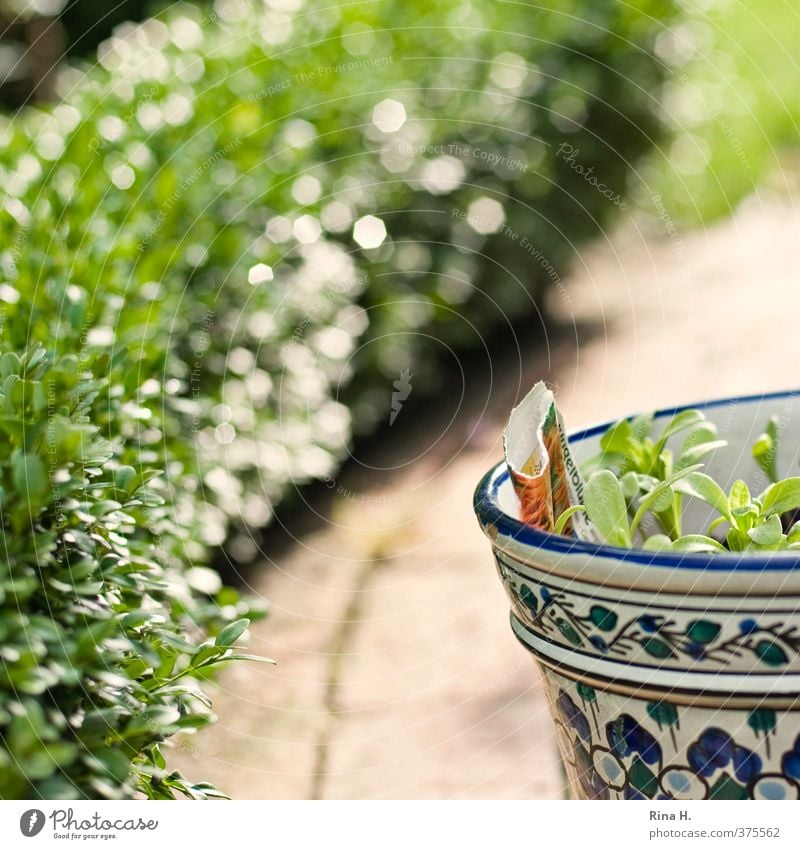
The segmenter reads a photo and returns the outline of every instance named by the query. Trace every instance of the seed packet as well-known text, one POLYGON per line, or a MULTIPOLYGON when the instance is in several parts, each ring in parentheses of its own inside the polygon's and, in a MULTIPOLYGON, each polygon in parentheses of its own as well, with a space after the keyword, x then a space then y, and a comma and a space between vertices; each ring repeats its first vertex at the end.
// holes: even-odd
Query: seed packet
MULTIPOLYGON (((556 407, 553 393, 540 380, 511 414, 504 435, 504 451, 512 482, 520 502, 520 517, 523 522, 540 530, 552 531, 559 516, 572 505, 583 503, 583 478, 570 453, 563 420, 556 407)), ((563 533, 589 541, 602 542, 602 537, 580 510, 566 522, 563 533)))

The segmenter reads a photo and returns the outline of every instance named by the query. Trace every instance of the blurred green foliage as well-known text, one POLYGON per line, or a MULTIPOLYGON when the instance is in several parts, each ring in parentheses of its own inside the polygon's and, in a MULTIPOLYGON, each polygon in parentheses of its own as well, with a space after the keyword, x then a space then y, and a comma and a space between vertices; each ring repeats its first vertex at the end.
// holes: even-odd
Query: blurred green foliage
POLYGON ((203 727, 213 720, 208 699, 196 683, 210 666, 236 654, 232 646, 248 622, 236 618, 242 609, 234 591, 221 589, 215 573, 173 565, 160 555, 163 500, 149 486, 158 471, 120 464, 115 444, 105 439, 93 421, 109 402, 109 384, 89 377, 77 355, 53 357, 39 347, 22 355, 7 350, 0 358, 0 514, 4 542, 0 570, 0 798, 126 798, 138 790, 151 798, 172 798, 175 793, 201 799, 219 793, 207 784, 193 784, 167 769, 158 744, 178 731, 203 727), (217 642, 204 638, 208 631, 218 633, 217 642))
MULTIPOLYGON (((183 692, 163 695, 164 663, 191 670, 197 641, 245 612, 238 600, 213 586, 202 566, 209 546, 223 544, 232 558, 247 561, 256 551, 251 529, 264 526, 295 485, 336 472, 354 428, 372 430, 388 411, 394 379, 408 367, 418 389, 436 387, 440 346, 464 349, 519 321, 538 334, 542 296, 551 287, 567 295, 560 276, 580 242, 594 235, 620 210, 585 177, 592 168, 605 185, 623 193, 632 163, 648 151, 659 129, 657 97, 663 70, 649 49, 675 8, 663 0, 585 5, 572 0, 535 6, 505 3, 373 3, 287 13, 269 5, 231 0, 206 13, 184 5, 139 26, 127 25, 100 48, 98 65, 62 72, 61 102, 3 119, 0 157, 3 321, 0 342, 8 353, 43 350, 47 369, 77 357, 76 378, 93 386, 91 405, 65 405, 105 448, 90 464, 79 453, 49 467, 41 437, 31 443, 45 467, 23 461, 4 505, 4 531, 18 533, 21 550, 36 552, 42 529, 52 528, 63 468, 80 493, 68 501, 68 528, 52 532, 53 547, 31 566, 40 594, 51 592, 44 569, 58 573, 61 587, 92 586, 79 596, 101 606, 115 654, 104 654, 114 721, 91 744, 113 750, 142 709, 158 708, 146 735, 121 752, 134 766, 125 774, 120 760, 107 786, 93 783, 79 738, 65 758, 76 765, 68 780, 82 792, 126 795, 135 781, 156 796, 173 780, 189 795, 206 791, 165 777, 156 741, 197 720, 183 692), (120 602, 113 565, 79 541, 101 537, 136 584, 120 602), (69 574, 71 558, 59 553, 65 542, 79 547, 80 576, 69 574), (30 480, 37 500, 26 524, 12 525, 25 514, 30 480), (156 620, 124 617, 138 609, 155 610, 156 620), (558 152, 568 143, 584 173, 558 152), (147 562, 134 570, 125 547, 147 562), (132 692, 131 716, 117 713, 132 692)), ((62 663, 69 682, 91 694, 96 658, 69 654, 62 663)), ((59 696, 40 675, 40 704, 53 694, 45 723, 61 741, 69 732, 59 696)), ((11 794, 34 781, 23 751, 11 794)), ((24 426, 43 427, 47 406, 22 413, 24 426)), ((0 724, 34 709, 27 704, 0 714, 0 724)), ((11 582, 25 562, 14 555, 5 565, 11 582)), ((66 613, 56 607, 52 627, 67 627, 66 613)), ((79 603, 65 590, 69 610, 79 603)))
POLYGON ((232 554, 241 558, 253 553, 248 528, 264 525, 288 488, 333 471, 349 440, 351 410, 358 429, 373 429, 389 403, 392 379, 409 367, 419 389, 435 380, 438 349, 482 344, 484 333, 524 317, 536 333, 541 290, 557 285, 576 244, 593 235, 619 210, 555 153, 567 141, 607 184, 623 191, 631 162, 647 150, 658 127, 656 96, 661 69, 647 49, 672 5, 661 2, 602 3, 587 14, 578 2, 534 8, 516 4, 368 4, 287 14, 237 0, 206 16, 188 6, 162 20, 129 27, 101 47, 100 66, 63 75, 64 103, 8 123, 4 180, 21 209, 6 217, 6 245, 22 240, 15 288, 25 296, 10 306, 15 344, 49 339, 69 353, 78 344, 63 311, 81 312, 90 337, 119 362, 126 395, 148 412, 135 449, 160 454, 187 532, 187 554, 201 558, 203 545, 222 543, 232 522, 239 530, 232 554), (380 228, 379 216, 389 234, 377 247, 363 248, 353 241, 354 221, 380 228))
POLYGON ((731 213, 742 199, 756 190, 771 176, 773 185, 787 184, 787 174, 794 171, 800 115, 795 90, 798 66, 794 51, 800 13, 791 3, 763 0, 715 0, 700 4, 686 4, 678 24, 658 37, 657 53, 672 71, 664 98, 667 138, 664 148, 653 152, 642 171, 642 186, 636 190, 641 207, 653 211, 652 195, 659 195, 666 211, 679 225, 694 226, 731 213))

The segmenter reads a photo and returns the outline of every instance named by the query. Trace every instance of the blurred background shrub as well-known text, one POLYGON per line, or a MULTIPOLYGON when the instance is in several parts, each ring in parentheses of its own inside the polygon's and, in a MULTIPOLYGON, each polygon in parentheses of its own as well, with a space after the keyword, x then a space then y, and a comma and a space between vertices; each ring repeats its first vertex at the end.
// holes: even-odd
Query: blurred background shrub
POLYGON ((235 560, 256 554, 249 530, 269 523, 274 507, 292 486, 332 473, 346 449, 352 429, 373 430, 387 413, 393 381, 407 368, 415 375, 415 391, 435 388, 442 349, 478 345, 491 329, 506 333, 511 319, 539 333, 542 289, 556 287, 577 243, 596 234, 620 208, 584 176, 593 173, 621 196, 632 163, 648 150, 660 127, 657 96, 663 69, 649 49, 675 8, 668 2, 601 3, 588 12, 577 2, 531 7, 517 4, 375 3, 289 13, 246 0, 232 0, 206 12, 183 6, 140 26, 126 25, 100 47, 98 66, 63 71, 56 106, 31 108, 6 121, 3 179, 14 202, 5 215, 7 244, 19 246, 9 318, 16 342, 50 339, 67 352, 79 345, 64 311, 83 314, 82 341, 93 340, 117 366, 129 397, 146 412, 136 438, 161 457, 186 536, 187 556, 201 558, 203 546, 224 543, 235 560))
POLYGON ((796 154, 800 115, 795 89, 799 63, 794 55, 797 9, 792 4, 755 0, 708 0, 684 4, 679 20, 656 38, 656 54, 671 69, 664 93, 665 143, 648 157, 640 172, 642 181, 635 193, 642 209, 653 212, 652 196, 658 195, 675 226, 697 226, 732 213, 741 201, 756 191, 786 188, 796 170, 796 154))
MULTIPOLYGON (((471 348, 517 324, 528 334, 543 334, 542 303, 548 290, 563 291, 562 276, 579 243, 598 234, 625 208, 626 183, 661 131, 658 97, 665 71, 652 46, 677 9, 665 0, 586 5, 568 0, 543 4, 420 2, 355 4, 329 8, 231 0, 203 9, 179 5, 154 20, 120 26, 99 46, 98 62, 66 65, 58 73, 54 100, 30 105, 0 120, 1 348, 24 389, 4 384, 4 403, 13 405, 4 472, 3 531, 20 537, 2 565, 7 595, 44 630, 39 656, 11 647, 31 690, 23 699, 9 678, 0 702, 0 724, 7 760, 17 763, 0 794, 129 795, 135 786, 154 796, 209 791, 166 773, 157 743, 181 728, 210 720, 202 699, 169 684, 177 673, 191 678, 229 652, 246 608, 203 564, 215 545, 238 563, 258 555, 256 531, 268 524, 277 505, 302 483, 335 474, 354 433, 373 431, 388 417, 393 381, 413 371, 415 392, 441 390, 446 350, 471 348), (65 362, 72 377, 58 408, 97 450, 49 458, 46 423, 54 417, 37 386, 65 362), (52 647, 86 607, 101 623, 60 654, 52 647), (69 726, 72 716, 91 717, 104 711, 81 732, 69 726), (84 752, 107 752, 99 767, 84 752), (30 743, 46 727, 44 750, 30 743), (54 655, 52 675, 42 659, 54 655)), ((5 627, 16 628, 14 616, 3 608, 5 627)))

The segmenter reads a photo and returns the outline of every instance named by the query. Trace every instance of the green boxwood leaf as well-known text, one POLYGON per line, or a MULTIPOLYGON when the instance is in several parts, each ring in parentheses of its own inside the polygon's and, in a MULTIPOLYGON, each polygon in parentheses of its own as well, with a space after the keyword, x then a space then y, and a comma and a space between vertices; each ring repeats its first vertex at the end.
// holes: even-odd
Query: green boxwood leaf
POLYGON ((585 510, 584 506, 579 504, 570 506, 559 515, 555 523, 553 532, 557 534, 563 533, 565 527, 570 518, 577 513, 585 510))
POLYGON ((672 546, 672 541, 666 534, 656 534, 649 537, 644 541, 643 546, 644 550, 659 551, 663 551, 670 550, 672 546))
POLYGON ((682 452, 676 466, 678 470, 697 463, 704 457, 711 452, 727 446, 727 441, 723 440, 715 440, 698 444, 682 452))
POLYGON ((603 435, 600 441, 600 445, 604 452, 627 455, 631 449, 635 448, 637 440, 634 435, 630 421, 626 420, 622 420, 611 426, 603 435))
POLYGON ((777 464, 777 445, 780 422, 776 416, 772 416, 767 425, 765 432, 760 435, 753 446, 752 452, 755 460, 770 480, 774 483, 778 481, 777 464))
POLYGON ((697 470, 700 466, 693 466, 682 470, 674 474, 668 479, 660 483, 650 491, 647 495, 642 498, 630 525, 630 534, 632 535, 638 527, 647 512, 651 509, 663 492, 668 490, 674 486, 679 481, 697 470))
POLYGON ((21 453, 15 455, 12 461, 13 480, 18 493, 31 505, 38 505, 42 504, 49 489, 49 479, 43 462, 37 455, 28 453, 21 453))
POLYGON ((242 618, 231 623, 221 630, 215 640, 215 645, 220 646, 233 646, 236 642, 244 633, 250 624, 250 620, 246 618, 242 618))

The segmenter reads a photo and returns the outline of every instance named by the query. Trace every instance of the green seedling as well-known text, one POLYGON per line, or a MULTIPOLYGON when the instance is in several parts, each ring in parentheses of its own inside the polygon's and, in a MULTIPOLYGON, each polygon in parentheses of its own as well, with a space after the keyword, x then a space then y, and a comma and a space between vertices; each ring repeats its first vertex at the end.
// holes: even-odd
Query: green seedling
POLYGON ((777 464, 777 451, 780 422, 777 416, 772 416, 769 421, 764 432, 758 438, 752 448, 753 457, 772 483, 776 483, 778 479, 777 464))
POLYGON ((698 464, 676 472, 665 480, 656 482, 649 491, 644 492, 635 508, 631 519, 630 506, 621 482, 611 470, 599 470, 592 474, 585 487, 584 493, 585 507, 589 518, 609 544, 624 547, 632 547, 635 535, 647 513, 652 511, 656 516, 668 505, 674 502, 678 483, 687 476, 702 467, 698 464))
POLYGON ((744 480, 736 480, 728 493, 709 475, 701 471, 703 465, 697 460, 727 443, 717 438, 716 427, 698 410, 687 410, 674 415, 656 440, 652 435, 654 419, 645 416, 619 422, 611 427, 601 439, 601 452, 587 464, 593 469, 585 488, 583 505, 574 505, 559 518, 556 529, 559 533, 573 513, 583 509, 608 544, 631 548, 638 539, 645 550, 708 553, 785 551, 800 550, 800 521, 795 521, 800 507, 800 476, 777 480, 776 458, 779 429, 779 420, 773 416, 753 447, 753 457, 772 482, 759 495, 753 496, 744 480), (718 515, 711 523, 706 533, 681 534, 681 511, 683 497, 698 499, 711 507, 718 515), (642 538, 641 527, 648 512, 656 518, 663 532, 642 538), (681 432, 688 432, 676 454, 667 446, 670 438, 681 432), (724 537, 714 536, 724 528, 724 537))
MULTIPOLYGON (((726 445, 726 441, 717 439, 717 427, 698 410, 690 409, 675 414, 666 424, 658 437, 654 436, 655 418, 651 415, 622 420, 609 428, 600 441, 601 452, 590 460, 583 471, 588 472, 605 468, 617 472, 629 510, 635 512, 634 502, 638 496, 652 492, 660 483, 673 479, 676 474, 694 466, 709 453, 726 445), (668 445, 675 435, 686 434, 676 453, 668 445)), ((681 536, 682 501, 680 492, 666 488, 659 490, 661 496, 655 504, 654 515, 665 534, 674 541, 681 536)))
POLYGON ((723 544, 729 551, 743 551, 800 549, 800 525, 795 524, 788 533, 784 532, 781 515, 795 512, 800 506, 800 477, 788 478, 772 484, 756 497, 752 497, 746 483, 740 479, 735 482, 728 495, 708 476, 698 472, 689 476, 677 484, 676 488, 686 494, 699 498, 714 508, 720 515, 710 526, 709 535, 720 527, 729 526, 723 544))

